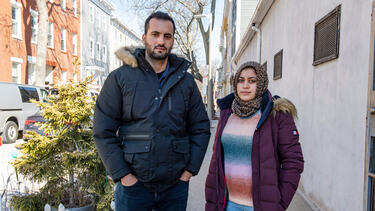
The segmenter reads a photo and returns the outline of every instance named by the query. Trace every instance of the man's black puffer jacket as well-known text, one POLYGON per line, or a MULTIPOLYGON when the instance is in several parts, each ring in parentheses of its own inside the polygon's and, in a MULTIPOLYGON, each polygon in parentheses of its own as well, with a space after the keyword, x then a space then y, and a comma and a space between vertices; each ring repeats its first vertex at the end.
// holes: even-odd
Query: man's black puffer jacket
POLYGON ((163 86, 161 87, 156 73, 145 59, 145 49, 136 49, 122 48, 115 54, 124 61, 124 65, 110 73, 103 86, 96 103, 94 119, 94 140, 102 160, 109 174, 115 182, 119 181, 122 177, 130 173, 134 174, 150 191, 157 192, 163 191, 177 183, 183 171, 187 170, 194 175, 198 173, 205 154, 210 136, 210 126, 208 117, 199 91, 192 75, 187 72, 191 62, 171 54, 168 59, 170 68, 163 86))

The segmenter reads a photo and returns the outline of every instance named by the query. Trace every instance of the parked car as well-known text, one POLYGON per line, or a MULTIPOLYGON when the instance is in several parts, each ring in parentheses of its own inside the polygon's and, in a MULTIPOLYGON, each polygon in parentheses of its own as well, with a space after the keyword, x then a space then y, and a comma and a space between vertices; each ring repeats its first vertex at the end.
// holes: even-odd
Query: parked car
MULTIPOLYGON (((26 131, 34 131, 40 134, 41 135, 49 136, 50 134, 44 132, 40 127, 37 123, 43 123, 47 121, 43 118, 42 113, 43 112, 39 111, 34 114, 26 118, 24 125, 23 135, 24 135, 28 132, 26 131)), ((95 99, 98 97, 99 93, 98 91, 94 90, 88 90, 87 95, 94 98, 95 99)), ((49 90, 49 94, 53 95, 57 95, 59 90, 54 88, 49 90)), ((27 141, 27 137, 23 136, 23 138, 26 142, 27 141)), ((92 129, 92 126, 89 126, 89 127, 85 129, 92 129)), ((90 116, 90 119, 93 120, 93 116, 90 116)))
POLYGON ((4 82, 0 82, 0 132, 1 138, 3 143, 14 143, 18 138, 19 134, 23 131, 25 123, 26 118, 34 114, 40 110, 35 104, 30 102, 31 99, 34 99, 38 101, 45 101, 48 94, 47 90, 41 87, 36 86, 4 82))
POLYGON ((44 132, 40 127, 42 126, 36 124, 39 123, 43 123, 47 121, 43 118, 43 117, 40 111, 38 111, 38 112, 32 115, 27 117, 24 124, 23 137, 23 138, 26 142, 28 140, 26 136, 24 135, 29 131, 34 131, 41 135, 45 135, 48 136, 49 134, 44 132))

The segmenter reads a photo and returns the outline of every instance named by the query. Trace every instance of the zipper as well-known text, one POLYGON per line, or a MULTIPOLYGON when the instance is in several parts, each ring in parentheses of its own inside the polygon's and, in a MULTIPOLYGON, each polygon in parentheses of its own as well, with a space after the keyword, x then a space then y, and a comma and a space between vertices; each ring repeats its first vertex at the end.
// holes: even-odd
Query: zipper
POLYGON ((172 110, 172 106, 171 97, 169 93, 168 100, 169 112, 173 111, 172 110))
MULTIPOLYGON (((225 189, 224 198, 223 202, 224 201, 222 209, 222 211, 225 211, 226 200, 227 196, 227 186, 226 181, 225 174, 223 170, 223 169, 222 167, 222 172, 224 179, 224 187, 225 189)), ((226 120, 221 129, 220 140, 221 143, 221 139, 222 133, 225 127, 232 112, 230 112, 232 111, 228 112, 226 120)), ((220 165, 223 165, 223 163, 222 161, 220 165)), ((220 142, 219 144, 221 144, 220 142)))
POLYGON ((227 188, 225 176, 223 173, 224 177, 224 186, 225 188, 224 201, 222 209, 222 211, 226 210, 225 209, 227 195, 227 188))
POLYGON ((151 135, 139 134, 128 134, 130 135, 126 135, 125 134, 124 139, 150 139, 151 137, 151 135))

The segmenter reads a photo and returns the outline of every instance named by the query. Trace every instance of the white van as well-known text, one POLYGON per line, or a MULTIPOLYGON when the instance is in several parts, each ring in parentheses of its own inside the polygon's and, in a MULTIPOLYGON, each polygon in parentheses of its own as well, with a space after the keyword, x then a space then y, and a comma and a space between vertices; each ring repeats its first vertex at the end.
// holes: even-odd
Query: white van
POLYGON ((30 99, 34 99, 40 101, 45 101, 48 94, 47 90, 41 87, 36 86, 4 82, 0 82, 0 132, 3 143, 14 143, 17 139, 19 133, 23 130, 24 126, 25 119, 29 116, 40 110, 35 104, 30 102, 30 99))

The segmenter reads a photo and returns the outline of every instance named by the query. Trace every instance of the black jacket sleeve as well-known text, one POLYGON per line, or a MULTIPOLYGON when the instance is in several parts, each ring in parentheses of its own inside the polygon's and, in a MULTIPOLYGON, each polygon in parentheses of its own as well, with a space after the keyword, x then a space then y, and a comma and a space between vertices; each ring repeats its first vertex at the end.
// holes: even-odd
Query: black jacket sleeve
POLYGON ((116 135, 120 123, 122 104, 122 96, 121 87, 118 82, 115 72, 112 72, 105 81, 96 103, 94 117, 93 130, 93 134, 96 147, 104 164, 112 179, 116 182, 120 180, 124 176, 132 172, 131 171, 125 161, 121 146, 121 142, 116 135))
POLYGON ((194 175, 198 174, 200 168, 204 158, 207 148, 210 137, 210 122, 205 108, 198 88, 194 80, 192 79, 193 86, 193 90, 189 100, 188 108, 187 123, 187 129, 189 134, 191 159, 186 170, 194 175))

